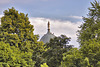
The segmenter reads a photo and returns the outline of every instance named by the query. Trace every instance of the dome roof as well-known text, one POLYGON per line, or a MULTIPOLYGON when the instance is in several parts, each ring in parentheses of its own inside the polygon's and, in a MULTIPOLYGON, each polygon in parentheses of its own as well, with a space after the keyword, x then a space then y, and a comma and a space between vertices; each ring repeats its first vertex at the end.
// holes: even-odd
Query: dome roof
POLYGON ((40 40, 41 41, 43 41, 45 43, 49 42, 51 38, 54 38, 56 36, 49 32, 43 36, 40 40))
POLYGON ((39 40, 42 41, 45 43, 49 42, 51 38, 54 38, 56 36, 50 32, 50 23, 48 21, 48 31, 45 35, 44 33, 44 36, 39 40))

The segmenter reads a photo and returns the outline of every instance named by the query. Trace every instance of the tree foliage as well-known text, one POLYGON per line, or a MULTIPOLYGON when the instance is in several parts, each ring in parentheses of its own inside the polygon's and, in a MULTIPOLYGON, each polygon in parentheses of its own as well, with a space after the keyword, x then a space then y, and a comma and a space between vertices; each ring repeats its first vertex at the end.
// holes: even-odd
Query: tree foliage
MULTIPOLYGON (((37 37, 39 36, 35 35, 34 35, 33 31, 34 31, 33 25, 31 25, 29 20, 28 18, 28 14, 25 15, 24 13, 20 13, 12 7, 13 8, 4 11, 4 15, 1 19, 0 32, 0 42, 6 43, 2 45, 5 46, 5 44, 9 44, 9 48, 8 46, 5 50, 2 51, 5 51, 6 49, 10 49, 11 52, 9 54, 9 50, 8 52, 9 56, 13 57, 11 59, 9 58, 10 59, 5 58, 5 61, 0 61, 3 62, 5 64, 6 62, 9 67, 9 63, 10 64, 13 64, 11 65, 10 66, 14 65, 15 64, 20 64, 20 66, 19 67, 31 65, 31 66, 28 66, 31 67, 32 66, 33 67, 31 64, 35 65, 34 64, 34 60, 36 64, 37 62, 38 61, 32 58, 34 55, 36 59, 38 55, 39 56, 44 50, 44 46, 42 45, 45 45, 41 42, 36 40, 38 39, 37 37), (8 61, 11 60, 10 62, 8 61)), ((7 57, 8 57, 8 55, 4 56, 7 57)), ((1 57, 2 59, 4 58, 2 57, 1 57)), ((5 53, 7 53, 6 51, 5 53)), ((2 67, 2 64, 1 65, 2 67)))
POLYGON ((78 31, 79 35, 78 33, 78 41, 81 45, 79 49, 75 48, 71 49, 70 51, 63 54, 63 61, 61 63, 61 67, 100 67, 100 3, 95 0, 93 3, 91 2, 92 7, 90 9, 89 7, 89 12, 86 19, 86 17, 83 17, 84 23, 80 26, 81 30, 78 31))
POLYGON ((61 66, 64 67, 99 67, 100 65, 100 43, 95 41, 95 39, 93 40, 86 41, 88 42, 84 44, 86 45, 83 45, 80 49, 74 48, 70 50, 70 51, 63 54, 63 60, 61 66))
POLYGON ((47 67, 49 66, 45 63, 41 64, 41 67, 47 67))
POLYGON ((9 9, 4 11, 4 15, 1 19, 0 32, 0 67, 100 67, 100 3, 95 0, 93 3, 91 2, 92 7, 90 9, 89 7, 89 12, 87 16, 88 17, 83 17, 84 22, 80 27, 81 30, 78 30, 78 41, 81 45, 79 49, 77 48, 71 48, 73 47, 72 45, 68 45, 70 41, 71 38, 69 38, 65 35, 62 35, 53 39, 51 39, 49 43, 43 44, 43 42, 37 41, 38 39, 36 34, 35 36, 33 32, 34 30, 33 25, 31 25, 27 14, 25 15, 24 13, 20 13, 16 10, 13 8, 9 9))
POLYGON ((99 35, 100 31, 99 33, 100 27, 100 3, 95 0, 93 3, 91 2, 92 7, 88 8, 89 9, 89 13, 88 13, 87 17, 83 17, 83 19, 84 23, 79 27, 81 30, 78 30, 78 34, 79 32, 78 37, 78 42, 82 45, 84 45, 85 41, 89 41, 91 38, 91 40, 95 38, 98 38, 96 39, 100 40, 100 33, 99 35))
POLYGON ((38 46, 43 45, 42 43, 37 41, 37 39, 38 39, 36 35, 34 35, 33 30, 34 32, 33 25, 31 25, 29 19, 28 18, 28 14, 25 15, 24 13, 17 13, 19 12, 12 7, 11 9, 7 10, 4 11, 4 15, 1 19, 0 35, 0 41, 2 41, 6 43, 10 43, 8 44, 13 45, 20 48, 22 50, 24 50, 22 51, 29 49, 26 47, 30 47, 32 49, 38 49, 37 46, 38 44, 38 46), (27 46, 27 43, 29 43, 31 44, 27 46))
POLYGON ((86 42, 89 44, 82 46, 83 47, 79 50, 83 53, 83 57, 88 57, 89 59, 90 66, 91 65, 93 65, 91 66, 96 67, 97 64, 100 60, 100 56, 99 58, 100 52, 100 43, 95 41, 96 40, 91 40, 93 41, 86 42))
POLYGON ((55 38, 50 40, 50 42, 45 44, 47 51, 43 53, 43 57, 46 59, 43 61, 47 63, 49 67, 59 67, 61 64, 62 59, 63 55, 61 55, 65 52, 69 51, 72 47, 71 45, 66 45, 69 43, 70 39, 71 38, 69 38, 64 35, 60 35, 62 36, 56 37, 55 38))
POLYGON ((63 54, 63 61, 61 63, 61 67, 80 67, 82 62, 83 62, 82 59, 83 58, 82 55, 77 48, 74 48, 70 50, 70 51, 63 54))
POLYGON ((32 53, 30 52, 23 52, 18 48, 14 46, 10 46, 10 44, 8 43, 0 42, 0 67, 25 67, 23 66, 27 67, 26 66, 30 67, 34 67, 35 62, 31 59, 32 55, 32 53))

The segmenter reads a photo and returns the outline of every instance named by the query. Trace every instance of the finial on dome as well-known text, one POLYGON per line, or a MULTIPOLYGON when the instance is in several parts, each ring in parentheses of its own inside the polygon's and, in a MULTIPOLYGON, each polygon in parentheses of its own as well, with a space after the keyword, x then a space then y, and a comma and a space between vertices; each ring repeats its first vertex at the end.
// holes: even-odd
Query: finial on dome
POLYGON ((48 20, 48 32, 50 32, 50 22, 48 20))

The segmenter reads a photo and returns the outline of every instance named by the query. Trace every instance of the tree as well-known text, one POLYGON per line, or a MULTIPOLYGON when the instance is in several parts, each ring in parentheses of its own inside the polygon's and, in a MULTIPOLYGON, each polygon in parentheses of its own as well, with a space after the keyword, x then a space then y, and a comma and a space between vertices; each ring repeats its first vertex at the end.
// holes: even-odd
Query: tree
POLYGON ((61 55, 65 52, 69 51, 72 47, 71 45, 66 45, 69 43, 70 39, 71 38, 69 38, 64 35, 60 35, 62 36, 56 37, 55 38, 50 40, 50 42, 45 44, 47 51, 43 53, 43 57, 46 59, 43 61, 47 63, 49 67, 59 67, 61 63, 63 55, 61 55))
POLYGON ((24 56, 28 55, 28 51, 29 52, 32 60, 34 61, 36 61, 37 64, 38 61, 36 59, 32 59, 34 55, 35 58, 37 58, 44 50, 44 46, 42 45, 45 45, 41 42, 36 40, 38 40, 38 36, 36 34, 35 36, 33 32, 34 30, 33 25, 31 25, 29 20, 28 18, 28 14, 25 15, 24 13, 20 13, 12 7, 13 8, 4 11, 4 15, 1 19, 0 34, 0 41, 3 41, 5 43, 9 43, 11 47, 12 46, 13 48, 13 46, 17 48, 19 48, 19 49, 21 52, 27 54, 24 56))
POLYGON ((19 12, 12 7, 11 9, 7 10, 4 11, 4 15, 1 19, 0 34, 0 41, 4 41, 6 43, 10 43, 10 45, 14 45, 17 46, 23 50, 27 48, 25 47, 27 43, 27 42, 31 44, 30 46, 33 50, 35 48, 32 48, 36 46, 41 43, 36 40, 38 39, 36 35, 34 35, 33 30, 34 32, 33 25, 31 25, 29 19, 28 18, 28 14, 25 15, 24 13, 17 13, 19 12), (33 44, 35 45, 32 45, 33 44))
POLYGON ((100 27, 100 3, 95 0, 93 3, 91 2, 92 7, 88 8, 89 10, 89 12, 86 19, 86 17, 83 17, 83 19, 84 23, 79 27, 81 30, 78 30, 78 42, 82 45, 84 45, 85 41, 88 41, 93 39, 96 38, 99 40, 100 40, 100 33, 99 35, 100 31, 99 33, 100 27))
POLYGON ((89 64, 94 67, 97 67, 95 66, 99 65, 100 57, 100 43, 96 41, 95 40, 94 38, 93 40, 86 41, 88 42, 80 48, 80 52, 83 53, 83 57, 85 58, 86 56, 89 60, 89 64))
MULTIPOLYGON (((63 56, 63 61, 61 63, 61 67, 81 67, 81 65, 83 61, 83 57, 79 50, 77 48, 73 48, 69 51, 64 53, 63 56)), ((86 67, 86 66, 85 65, 85 67, 86 67)))
POLYGON ((74 48, 69 51, 64 53, 63 56, 63 61, 61 62, 61 66, 64 67, 99 67, 100 65, 100 43, 96 41, 95 40, 94 38, 93 40, 86 41, 88 42, 84 44, 86 45, 81 46, 81 48, 80 49, 74 48))
POLYGON ((25 67, 23 66, 28 67, 34 67, 35 63, 35 61, 32 61, 31 56, 32 58, 32 53, 30 52, 24 52, 26 53, 23 52, 18 48, 14 46, 10 46, 10 44, 8 43, 0 42, 0 67, 25 67))

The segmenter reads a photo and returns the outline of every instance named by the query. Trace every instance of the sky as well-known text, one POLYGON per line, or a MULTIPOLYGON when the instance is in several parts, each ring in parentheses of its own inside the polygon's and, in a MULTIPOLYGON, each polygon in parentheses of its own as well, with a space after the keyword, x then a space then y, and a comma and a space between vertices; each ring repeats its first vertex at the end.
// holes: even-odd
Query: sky
MULTIPOLYGON (((83 22, 82 17, 87 17, 88 11, 89 13, 88 8, 91 7, 90 1, 91 2, 95 1, 93 0, 0 0, 0 17, 4 16, 3 15, 3 11, 6 10, 8 10, 8 8, 12 8, 13 7, 20 12, 27 14, 28 14, 29 19, 32 25, 34 25, 34 34, 39 34, 40 38, 45 34, 46 34, 47 30, 47 24, 48 20, 50 22, 51 32, 55 34, 53 35, 60 36, 62 34, 66 35, 67 37, 71 37, 71 41, 70 44, 76 46, 74 47, 79 47, 79 43, 77 42, 77 38, 76 33, 77 35, 77 30, 79 30, 79 28, 78 28, 84 21, 83 22)), ((100 0, 96 0, 98 1, 100 0)))

